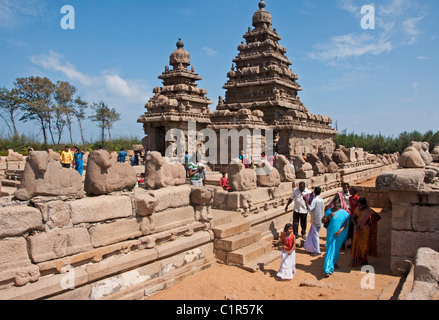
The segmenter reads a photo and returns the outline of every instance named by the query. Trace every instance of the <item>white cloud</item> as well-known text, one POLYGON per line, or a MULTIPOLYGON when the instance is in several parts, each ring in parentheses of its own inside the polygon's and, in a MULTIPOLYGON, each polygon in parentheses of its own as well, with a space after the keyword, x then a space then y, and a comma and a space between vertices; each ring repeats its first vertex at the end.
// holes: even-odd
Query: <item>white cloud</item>
POLYGON ((52 51, 51 50, 47 56, 43 54, 38 56, 31 56, 31 62, 44 68, 51 71, 55 71, 64 73, 69 79, 77 81, 86 86, 92 85, 93 81, 91 78, 80 72, 71 64, 65 61, 60 60, 64 58, 62 55, 52 51))
POLYGON ((416 58, 416 59, 421 60, 426 60, 429 58, 425 56, 419 56, 417 57, 416 58))
POLYGON ((214 56, 217 55, 217 52, 213 49, 209 47, 205 46, 202 49, 206 54, 210 56, 214 56))
POLYGON ((64 60, 64 56, 51 50, 48 54, 44 54, 36 56, 32 56, 30 59, 32 63, 50 71, 60 72, 66 76, 72 83, 77 82, 83 86, 86 91, 86 95, 95 100, 105 100, 112 99, 113 102, 118 104, 135 103, 146 103, 150 90, 145 81, 134 79, 123 79, 117 72, 102 72, 102 75, 92 76, 86 75, 69 62, 64 60))
POLYGON ((47 5, 46 1, 40 0, 1 0, 0 5, 0 27, 13 27, 22 23, 26 20, 30 18, 34 19, 39 17, 43 14, 45 9, 47 5))
MULTIPOLYGON (((416 0, 389 0, 376 4, 372 4, 375 6, 376 24, 376 29, 365 32, 340 35, 331 37, 327 42, 314 45, 316 50, 308 55, 311 59, 316 59, 333 64, 340 61, 365 55, 379 55, 383 53, 391 51, 403 45, 411 45, 417 41, 422 32, 420 24, 424 18, 428 16, 427 11, 427 7, 416 0)), ((361 20, 361 7, 365 4, 363 0, 338 0, 337 6, 343 10, 349 12, 358 23, 359 27, 361 20)))
POLYGON ((393 48, 391 43, 385 39, 377 39, 371 35, 366 33, 360 34, 351 34, 336 36, 330 39, 328 43, 315 45, 317 52, 312 52, 309 56, 314 59, 322 60, 326 61, 333 62, 343 59, 354 57, 358 57, 366 54, 377 55, 387 51, 391 51, 393 48))

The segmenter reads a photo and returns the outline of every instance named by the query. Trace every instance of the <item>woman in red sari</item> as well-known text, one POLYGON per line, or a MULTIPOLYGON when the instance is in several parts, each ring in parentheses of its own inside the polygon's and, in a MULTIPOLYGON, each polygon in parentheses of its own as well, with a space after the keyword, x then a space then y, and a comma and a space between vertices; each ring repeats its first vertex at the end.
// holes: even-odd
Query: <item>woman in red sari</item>
POLYGON ((368 255, 373 256, 377 256, 377 223, 381 218, 375 211, 368 207, 366 198, 361 198, 358 202, 358 206, 355 210, 352 216, 352 221, 354 225, 354 232, 351 250, 352 263, 352 267, 356 267, 368 264, 368 255))

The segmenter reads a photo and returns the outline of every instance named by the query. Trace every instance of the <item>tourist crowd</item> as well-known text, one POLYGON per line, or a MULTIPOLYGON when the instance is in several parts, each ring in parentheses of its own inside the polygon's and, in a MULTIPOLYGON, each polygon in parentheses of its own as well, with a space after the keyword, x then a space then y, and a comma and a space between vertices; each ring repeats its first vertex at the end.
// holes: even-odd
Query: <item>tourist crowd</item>
POLYGON ((288 211, 289 206, 294 202, 292 224, 287 224, 280 238, 282 245, 282 256, 280 269, 277 275, 279 280, 292 280, 296 272, 295 261, 295 254, 296 238, 301 237, 304 241, 303 249, 314 257, 321 255, 319 234, 322 227, 326 228, 326 250, 323 267, 324 275, 328 277, 333 274, 335 269, 339 268, 337 263, 341 250, 351 249, 351 267, 358 267, 368 264, 368 256, 377 257, 377 222, 382 218, 374 210, 369 207, 366 198, 359 198, 356 187, 351 187, 348 183, 344 183, 341 191, 336 193, 330 203, 325 206, 320 187, 315 187, 313 192, 307 189, 304 182, 300 182, 298 188, 294 190, 284 210, 288 211), (306 236, 308 212, 310 216, 311 226, 306 236), (299 236, 299 223, 302 231, 299 236))

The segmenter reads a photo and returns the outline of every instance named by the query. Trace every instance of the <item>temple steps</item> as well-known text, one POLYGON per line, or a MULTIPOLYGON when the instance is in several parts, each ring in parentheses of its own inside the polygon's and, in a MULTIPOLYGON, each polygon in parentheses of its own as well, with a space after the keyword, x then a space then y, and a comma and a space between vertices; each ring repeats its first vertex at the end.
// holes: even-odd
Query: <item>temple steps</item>
POLYGON ((230 222, 215 226, 212 230, 215 236, 214 243, 214 249, 216 257, 218 260, 229 265, 234 265, 253 272, 264 268, 264 265, 270 263, 279 257, 279 252, 273 249, 273 244, 271 240, 262 238, 261 232, 256 230, 251 229, 252 224, 250 220, 241 217, 230 222))

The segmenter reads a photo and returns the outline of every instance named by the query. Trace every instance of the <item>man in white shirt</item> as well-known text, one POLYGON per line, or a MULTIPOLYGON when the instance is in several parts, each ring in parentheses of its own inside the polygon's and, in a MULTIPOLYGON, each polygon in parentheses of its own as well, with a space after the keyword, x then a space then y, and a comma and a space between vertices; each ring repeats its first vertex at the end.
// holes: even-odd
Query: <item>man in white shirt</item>
POLYGON ((311 205, 308 205, 308 209, 311 215, 311 227, 309 231, 308 236, 304 244, 304 248, 307 252, 311 253, 311 256, 317 256, 321 254, 320 248, 320 244, 319 233, 321 228, 323 224, 322 219, 324 212, 324 199, 320 196, 321 192, 321 188, 317 186, 314 191, 315 198, 312 200, 311 205))
POLYGON ((288 201, 284 211, 287 211, 290 204, 294 201, 293 226, 293 232, 297 240, 298 234, 299 222, 300 220, 302 238, 305 240, 306 238, 307 218, 308 210, 306 201, 304 200, 304 196, 307 196, 312 192, 305 187, 305 182, 301 181, 298 188, 294 190, 288 201))

